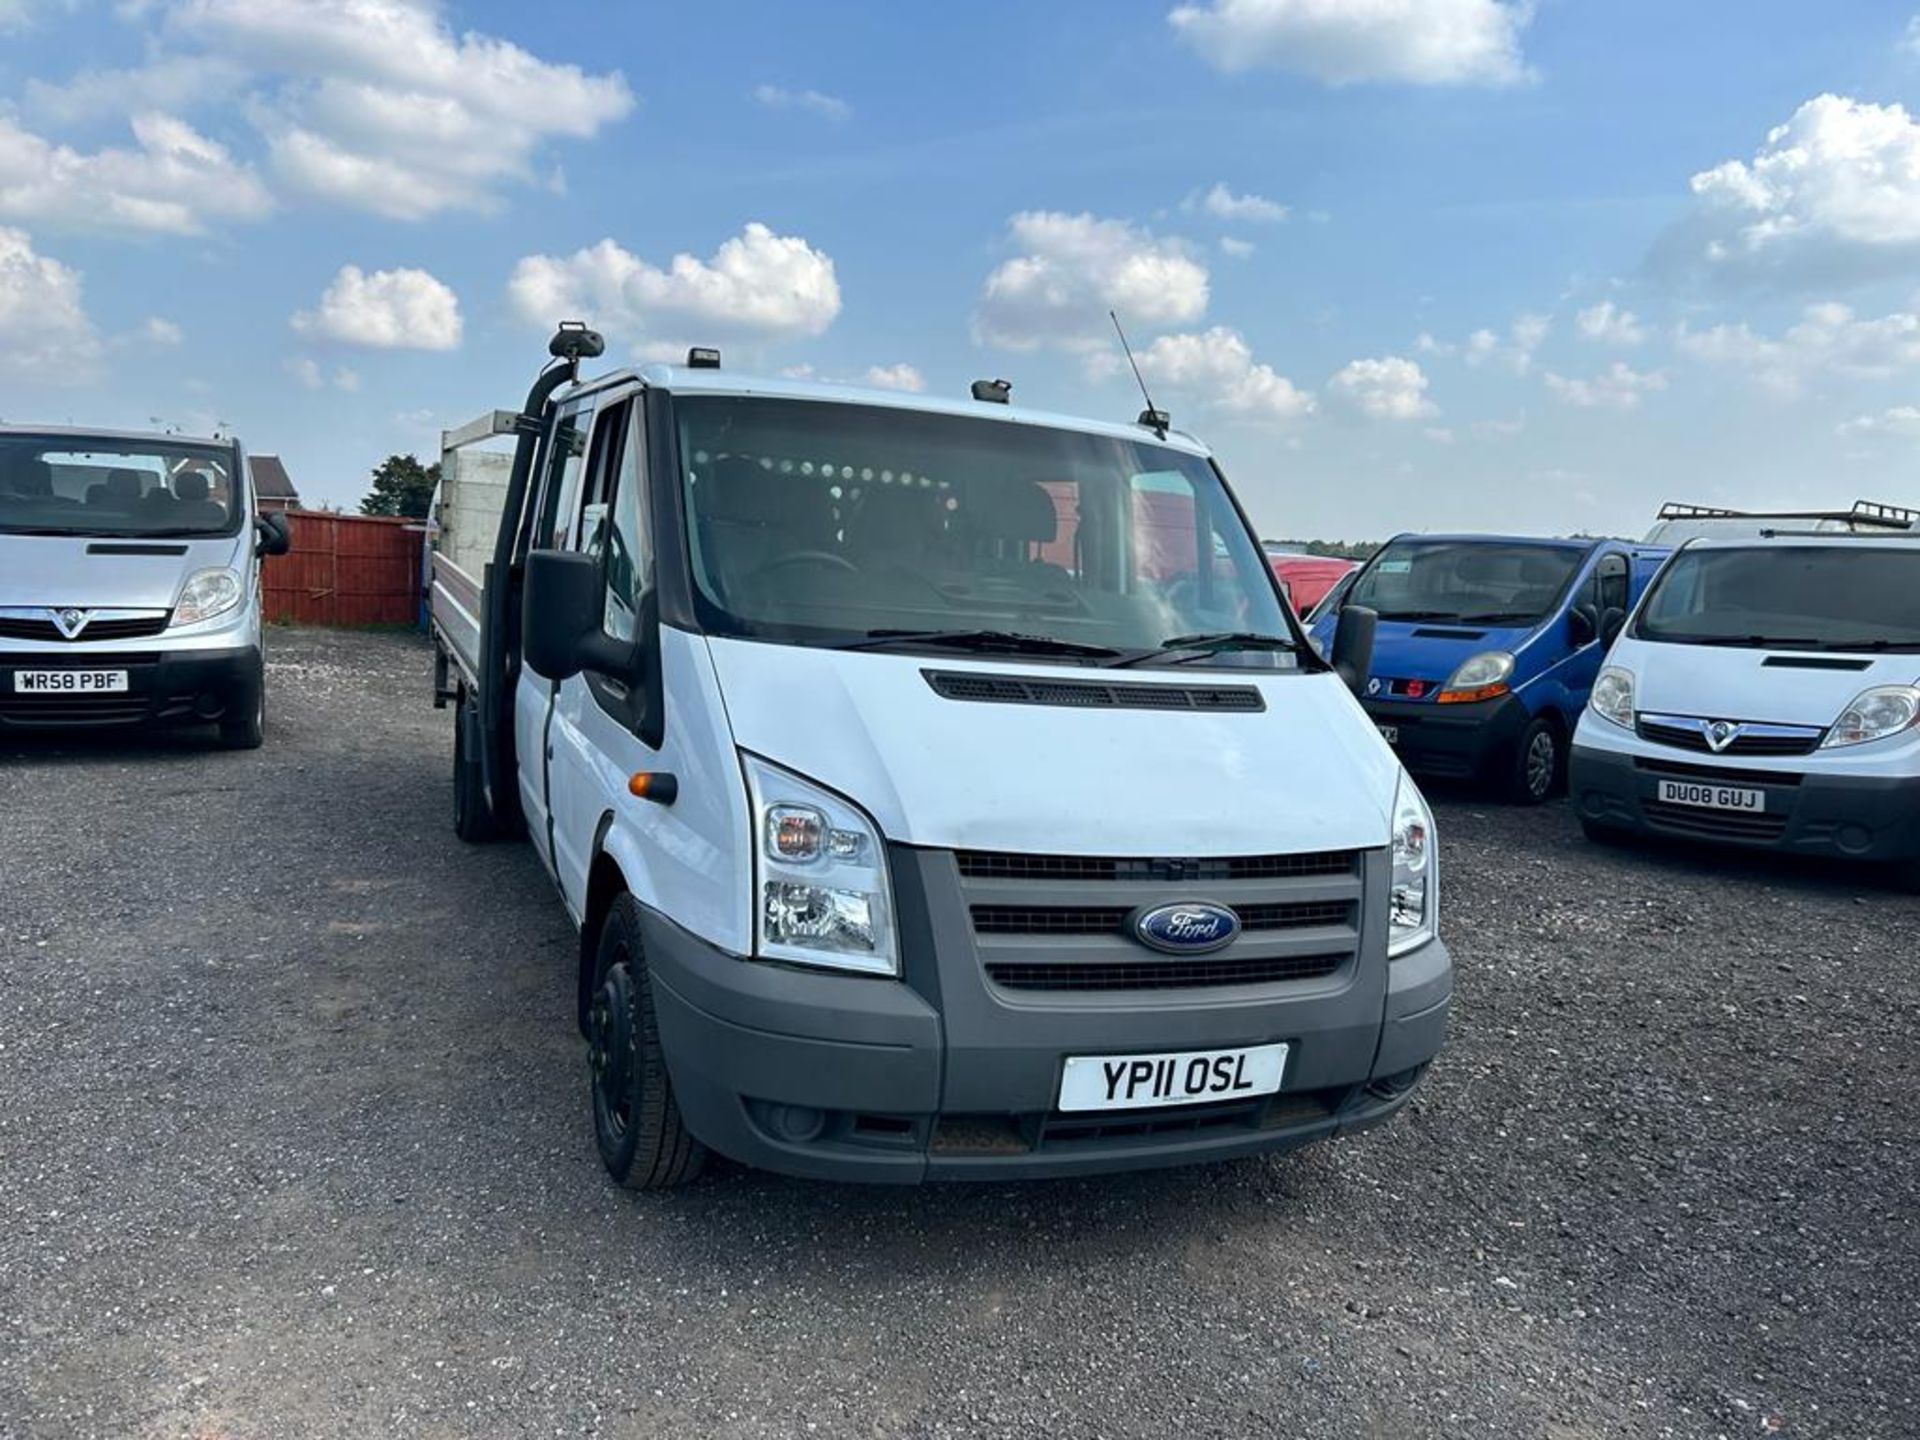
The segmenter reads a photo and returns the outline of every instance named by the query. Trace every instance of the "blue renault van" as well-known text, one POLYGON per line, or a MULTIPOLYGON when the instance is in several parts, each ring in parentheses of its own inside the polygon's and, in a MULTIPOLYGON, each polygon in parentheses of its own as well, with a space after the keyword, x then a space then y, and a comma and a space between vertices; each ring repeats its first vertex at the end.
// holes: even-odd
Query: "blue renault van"
POLYGON ((1371 673, 1361 698, 1364 707, 1411 773, 1488 785, 1518 803, 1540 804, 1563 779, 1568 742, 1607 649, 1669 550, 1613 540, 1467 535, 1402 535, 1389 542, 1356 574, 1341 596, 1314 615, 1313 638, 1324 653, 1344 605, 1372 608, 1379 618, 1371 673))

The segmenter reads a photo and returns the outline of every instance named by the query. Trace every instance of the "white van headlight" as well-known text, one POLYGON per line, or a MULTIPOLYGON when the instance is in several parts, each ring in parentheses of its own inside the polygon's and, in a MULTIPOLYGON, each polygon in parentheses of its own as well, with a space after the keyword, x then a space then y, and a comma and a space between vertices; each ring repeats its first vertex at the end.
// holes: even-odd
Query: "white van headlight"
POLYGON ((244 593, 240 576, 232 569, 216 568, 195 572, 185 583, 170 622, 171 626, 183 626, 201 622, 225 613, 238 605, 244 593))
POLYGON ((850 801, 755 756, 742 754, 754 824, 755 871, 755 950, 760 958, 885 975, 899 974, 898 945, 884 848, 874 823, 850 801))
POLYGON ((1908 685, 1889 685, 1869 688, 1857 696, 1847 705, 1821 742, 1822 748, 1838 748, 1885 738, 1913 727, 1920 719, 1920 688, 1908 685))
POLYGON ((1388 953, 1390 960, 1412 952, 1436 938, 1438 922, 1438 869, 1434 825, 1431 812, 1411 777, 1403 770, 1399 778, 1392 815, 1388 953))
POLYGON ((1629 729, 1634 728, 1634 677, 1630 671, 1616 666, 1606 666, 1599 673, 1589 696, 1589 706, 1596 715, 1618 726, 1629 729))
POLYGON ((1441 688, 1436 698, 1437 704, 1468 703, 1494 698, 1509 693, 1509 680, 1515 668, 1515 657, 1509 652, 1496 650, 1477 653, 1461 663, 1441 688))

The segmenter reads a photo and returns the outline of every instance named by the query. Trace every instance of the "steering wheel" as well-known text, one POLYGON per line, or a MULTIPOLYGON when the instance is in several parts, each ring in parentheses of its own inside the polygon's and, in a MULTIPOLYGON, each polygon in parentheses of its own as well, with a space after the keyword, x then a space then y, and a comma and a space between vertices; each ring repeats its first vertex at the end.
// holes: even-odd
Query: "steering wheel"
POLYGON ((841 555, 821 550, 799 550, 786 553, 757 568, 752 577, 755 581, 773 572, 796 565, 806 564, 827 566, 855 574, 859 573, 859 567, 841 555))

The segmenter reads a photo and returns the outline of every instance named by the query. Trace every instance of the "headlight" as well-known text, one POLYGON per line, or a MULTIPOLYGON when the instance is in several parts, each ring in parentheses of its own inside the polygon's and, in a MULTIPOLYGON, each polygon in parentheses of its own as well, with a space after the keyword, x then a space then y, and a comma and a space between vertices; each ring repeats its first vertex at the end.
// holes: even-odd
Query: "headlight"
POLYGON ((1843 747, 1885 738, 1913 727, 1920 718, 1920 689, 1906 684, 1868 688, 1850 702, 1822 740, 1822 748, 1843 747))
POLYGON ((756 859, 755 907, 755 951, 760 958, 886 975, 899 974, 898 950, 884 848, 873 822, 850 801, 754 756, 742 754, 753 816, 756 859))
POLYGON ((1589 706, 1596 715, 1618 726, 1629 729, 1634 728, 1634 677, 1630 671, 1616 666, 1606 666, 1599 672, 1589 698, 1589 706))
POLYGON ((1462 703, 1494 698, 1509 692, 1508 681, 1514 669, 1514 655, 1504 651, 1488 651, 1474 655, 1460 665, 1442 687, 1436 698, 1438 703, 1462 703))
POLYGON ((1433 820, 1430 810, 1410 776, 1401 771, 1392 814, 1391 851, 1392 871, 1389 904, 1389 959, 1412 952, 1436 938, 1438 921, 1438 866, 1433 820))
POLYGON ((190 577, 183 588, 170 622, 174 626, 184 626, 211 619, 232 609, 240 603, 243 593, 240 576, 229 568, 200 570, 190 577))

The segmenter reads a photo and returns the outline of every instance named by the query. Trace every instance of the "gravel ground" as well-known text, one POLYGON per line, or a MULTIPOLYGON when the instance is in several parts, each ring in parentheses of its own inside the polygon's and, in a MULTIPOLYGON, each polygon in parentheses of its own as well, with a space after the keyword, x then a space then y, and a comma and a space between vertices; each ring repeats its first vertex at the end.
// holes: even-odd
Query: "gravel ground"
POLYGON ((1022 1188, 863 1189, 808 1184, 724 1167, 683 1193, 634 1197, 605 1181, 592 1146, 563 912, 525 847, 461 848, 448 826, 449 717, 425 704, 427 651, 413 638, 307 632, 276 639, 269 747, 227 755, 196 739, 11 746, 0 767, 0 1435, 615 1435, 1504 1436, 1912 1436, 1920 1432, 1920 1252, 1914 1107, 1920 1015, 1911 976, 1920 901, 1824 872, 1587 846, 1563 806, 1528 812, 1442 800, 1449 932, 1460 974, 1455 1036, 1416 1106, 1379 1132, 1275 1161, 1022 1188))

